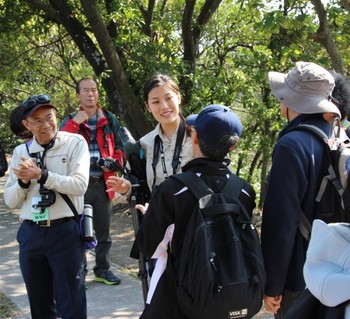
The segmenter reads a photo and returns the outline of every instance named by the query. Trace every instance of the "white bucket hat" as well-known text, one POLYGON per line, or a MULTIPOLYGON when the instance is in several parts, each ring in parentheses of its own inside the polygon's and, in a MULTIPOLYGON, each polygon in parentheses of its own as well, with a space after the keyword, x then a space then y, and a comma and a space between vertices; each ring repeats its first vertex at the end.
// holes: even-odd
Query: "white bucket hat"
POLYGON ((268 73, 269 82, 272 93, 278 100, 289 108, 301 114, 334 113, 340 116, 340 111, 336 105, 329 101, 329 98, 334 87, 335 83, 334 79, 330 72, 329 72, 322 67, 311 62, 297 62, 295 67, 287 74, 272 71, 268 73))
POLYGON ((350 300, 350 225, 347 223, 334 223, 326 224, 325 222, 315 219, 313 224, 309 246, 307 253, 307 258, 304 267, 304 276, 307 287, 314 296, 327 306, 333 307, 343 302, 350 300))

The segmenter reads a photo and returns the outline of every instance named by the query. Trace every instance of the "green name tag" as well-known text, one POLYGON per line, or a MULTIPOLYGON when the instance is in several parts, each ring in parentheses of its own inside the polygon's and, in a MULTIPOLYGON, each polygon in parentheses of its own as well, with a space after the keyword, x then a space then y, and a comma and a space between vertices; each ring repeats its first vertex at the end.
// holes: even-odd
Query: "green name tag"
POLYGON ((42 213, 33 213, 33 221, 44 221, 49 219, 49 212, 47 207, 45 208, 44 209, 42 213))

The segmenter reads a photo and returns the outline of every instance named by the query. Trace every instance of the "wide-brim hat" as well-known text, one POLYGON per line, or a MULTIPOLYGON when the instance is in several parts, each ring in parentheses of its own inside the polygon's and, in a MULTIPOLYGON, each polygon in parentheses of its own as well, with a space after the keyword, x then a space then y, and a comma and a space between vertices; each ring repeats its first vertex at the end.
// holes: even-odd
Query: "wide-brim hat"
POLYGON ((335 84, 334 79, 330 72, 318 65, 311 62, 297 62, 295 67, 290 72, 286 74, 278 72, 272 71, 268 73, 268 77, 272 94, 282 103, 291 109, 301 114, 333 113, 340 116, 340 112, 337 106, 329 100, 335 84))
POLYGON ((335 306, 345 301, 350 300, 350 225, 347 223, 332 223, 328 224, 316 218, 313 222, 311 237, 307 253, 307 258, 304 267, 304 276, 306 284, 311 293, 316 297, 324 304, 328 306, 335 306))

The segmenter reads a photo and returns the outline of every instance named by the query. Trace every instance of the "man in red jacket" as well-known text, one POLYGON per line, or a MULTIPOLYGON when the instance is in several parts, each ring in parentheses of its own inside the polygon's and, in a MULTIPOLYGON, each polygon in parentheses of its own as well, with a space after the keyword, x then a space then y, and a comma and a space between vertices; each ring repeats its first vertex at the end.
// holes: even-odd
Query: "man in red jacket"
POLYGON ((60 130, 81 134, 88 142, 90 154, 90 168, 90 177, 88 189, 84 197, 85 204, 89 204, 93 206, 94 221, 94 227, 98 244, 95 250, 95 256, 96 264, 93 269, 95 274, 95 281, 104 283, 110 285, 117 285, 121 282, 119 278, 112 273, 110 269, 110 256, 111 240, 110 229, 112 209, 111 200, 114 196, 113 192, 106 193, 107 186, 105 182, 109 176, 115 175, 115 169, 107 165, 116 160, 121 165, 125 156, 123 152, 123 144, 119 134, 120 125, 117 119, 111 112, 102 109, 98 103, 99 95, 98 89, 96 81, 88 77, 80 80, 77 85, 76 90, 77 96, 80 102, 80 107, 79 111, 68 116, 60 123, 60 130))

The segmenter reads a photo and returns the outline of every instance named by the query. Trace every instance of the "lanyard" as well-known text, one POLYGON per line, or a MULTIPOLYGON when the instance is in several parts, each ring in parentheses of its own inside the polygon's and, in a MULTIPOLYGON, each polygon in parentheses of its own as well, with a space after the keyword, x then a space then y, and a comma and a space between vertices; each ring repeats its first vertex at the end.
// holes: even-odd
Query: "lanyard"
MULTIPOLYGON (((52 148, 54 146, 57 135, 57 132, 54 137, 48 145, 43 146, 44 150, 41 156, 40 153, 40 152, 35 153, 31 153, 29 152, 29 148, 30 142, 29 144, 27 143, 25 144, 29 155, 30 156, 36 159, 36 165, 42 170, 46 168, 44 162, 45 157, 48 150, 52 148)), ((44 185, 40 184, 40 188, 43 188, 43 186, 44 185)))
MULTIPOLYGON (((153 159, 152 163, 153 173, 154 179, 153 177, 152 192, 154 188, 156 181, 156 166, 158 162, 160 153, 161 162, 165 179, 169 177, 166 167, 164 149, 162 141, 159 135, 155 136, 154 146, 153 159)), ((181 164, 181 159, 180 155, 182 147, 182 144, 185 132, 185 125, 183 121, 184 120, 180 120, 179 128, 178 129, 175 147, 172 161, 173 175, 176 173, 181 164)))

